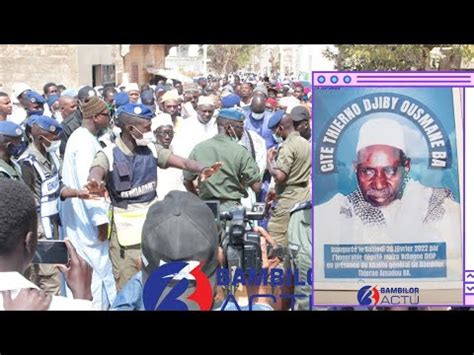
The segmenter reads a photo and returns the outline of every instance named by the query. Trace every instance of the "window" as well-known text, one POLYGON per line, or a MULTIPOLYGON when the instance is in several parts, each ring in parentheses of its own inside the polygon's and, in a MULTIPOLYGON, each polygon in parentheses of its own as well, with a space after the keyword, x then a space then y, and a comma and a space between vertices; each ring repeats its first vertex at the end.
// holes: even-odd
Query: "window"
POLYGON ((93 65, 93 86, 97 86, 111 83, 115 85, 115 65, 93 65))

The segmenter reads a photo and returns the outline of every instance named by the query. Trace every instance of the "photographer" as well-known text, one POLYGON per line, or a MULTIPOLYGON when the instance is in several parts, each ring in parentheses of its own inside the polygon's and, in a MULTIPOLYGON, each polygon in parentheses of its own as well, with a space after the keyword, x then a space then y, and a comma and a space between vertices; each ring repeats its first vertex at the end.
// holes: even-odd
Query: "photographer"
MULTIPOLYGON (((143 288, 150 274, 157 268, 165 263, 177 261, 196 261, 201 263, 201 269, 211 283, 213 298, 216 293, 216 274, 219 263, 223 263, 223 252, 219 245, 217 229, 212 212, 202 201, 191 193, 178 191, 172 191, 161 201, 157 202, 150 207, 142 232, 142 253, 143 269, 131 279, 118 294, 112 308, 116 310, 144 310, 143 297, 143 288)), ((260 240, 262 251, 262 267, 272 269, 279 261, 274 259, 268 260, 266 252, 268 242, 274 246, 274 242, 266 231, 259 227, 255 230, 263 236, 260 240)), ((272 310, 271 300, 264 298, 258 298, 252 308, 254 310, 272 310)), ((247 288, 248 296, 271 293, 271 286, 257 286, 247 288)), ((190 302, 185 298, 195 292, 195 286, 188 288, 180 299, 185 302, 189 309, 196 309, 196 302, 190 302)), ((175 280, 171 280, 162 294, 171 291, 172 287, 168 286, 175 280)), ((230 303, 225 310, 235 309, 230 303)), ((214 303, 213 310, 221 310, 216 308, 214 303)), ((243 310, 248 308, 242 306, 243 310)))
POLYGON ((0 309, 13 310, 92 310, 92 295, 91 291, 92 271, 91 267, 78 255, 70 242, 66 241, 70 260, 68 266, 61 265, 57 266, 64 275, 68 286, 72 292, 74 299, 69 299, 64 297, 48 295, 37 286, 22 276, 26 269, 30 265, 37 248, 38 238, 38 222, 35 202, 33 194, 25 184, 11 179, 0 179, 0 309))

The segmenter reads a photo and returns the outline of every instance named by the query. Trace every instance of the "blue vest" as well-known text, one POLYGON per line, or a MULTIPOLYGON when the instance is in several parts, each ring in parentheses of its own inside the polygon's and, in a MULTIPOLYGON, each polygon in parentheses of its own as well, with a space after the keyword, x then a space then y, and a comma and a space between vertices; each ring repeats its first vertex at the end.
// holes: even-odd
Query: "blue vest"
POLYGON ((137 147, 133 156, 129 156, 124 153, 116 146, 113 149, 113 170, 108 174, 107 181, 107 187, 109 192, 112 205, 122 208, 127 208, 128 204, 133 203, 140 203, 152 201, 156 197, 157 175, 157 161, 152 152, 148 147, 137 147))

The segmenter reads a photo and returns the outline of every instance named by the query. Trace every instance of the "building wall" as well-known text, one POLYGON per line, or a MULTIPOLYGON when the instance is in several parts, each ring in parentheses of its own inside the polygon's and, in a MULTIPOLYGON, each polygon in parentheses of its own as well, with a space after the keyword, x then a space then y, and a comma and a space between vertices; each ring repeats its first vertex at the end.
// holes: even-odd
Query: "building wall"
POLYGON ((116 58, 115 51, 116 53, 118 45, 77 45, 78 69, 78 86, 88 85, 92 85, 93 81, 93 65, 111 65, 115 64, 116 58))
POLYGON ((134 74, 134 67, 138 68, 138 77, 137 81, 139 85, 149 83, 150 79, 153 76, 147 72, 147 68, 165 68, 165 63, 166 51, 168 46, 162 45, 130 45, 130 51, 124 56, 124 74, 127 74, 129 83, 135 81, 134 74))
POLYGON ((191 72, 199 74, 203 72, 203 61, 201 57, 188 57, 170 56, 166 56, 165 67, 167 69, 177 70, 183 72, 191 72))
POLYGON ((62 84, 68 87, 78 87, 78 69, 76 45, 0 45, 0 85, 6 93, 11 93, 14 82, 24 82, 28 84, 35 90, 42 94, 42 86, 48 82, 54 82, 58 84, 62 84))

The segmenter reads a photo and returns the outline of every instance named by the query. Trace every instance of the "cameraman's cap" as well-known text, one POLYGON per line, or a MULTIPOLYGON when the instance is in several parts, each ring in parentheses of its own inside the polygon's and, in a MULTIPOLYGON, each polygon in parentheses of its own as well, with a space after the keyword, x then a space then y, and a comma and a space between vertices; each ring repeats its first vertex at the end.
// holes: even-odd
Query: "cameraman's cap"
POLYGON ((281 110, 277 110, 270 119, 268 124, 268 128, 271 129, 276 128, 279 124, 285 114, 285 111, 281 110))
POLYGON ((28 120, 27 124, 31 127, 32 125, 36 125, 46 131, 54 134, 59 135, 62 131, 62 127, 60 123, 59 125, 59 122, 52 118, 44 115, 32 115, 28 120))
POLYGON ((165 263, 176 261, 197 261, 202 262, 201 270, 209 277, 213 275, 217 268, 217 251, 219 243, 217 228, 213 214, 207 205, 197 196, 188 192, 174 190, 168 193, 163 200, 155 203, 149 209, 142 231, 142 253, 143 269, 145 278, 155 269, 165 263))
POLYGON ((218 114, 218 118, 222 118, 236 121, 243 122, 245 118, 245 116, 240 110, 231 108, 227 108, 225 109, 221 109, 218 114))
POLYGON ((37 103, 42 104, 46 103, 46 101, 43 96, 42 96, 38 93, 34 91, 27 91, 24 96, 25 96, 26 100, 30 102, 31 103, 37 103))
POLYGON ((293 121, 296 122, 302 121, 305 120, 310 120, 310 115, 309 110, 305 107, 300 105, 295 107, 291 110, 290 115, 291 116, 293 121))
POLYGON ((23 130, 20 125, 14 123, 10 121, 0 121, 0 135, 3 135, 11 137, 21 137, 23 134, 23 130))
POLYGON ((124 105, 123 105, 118 109, 116 113, 117 117, 121 114, 123 113, 143 119, 151 120, 155 115, 146 105, 135 103, 128 103, 124 105))

